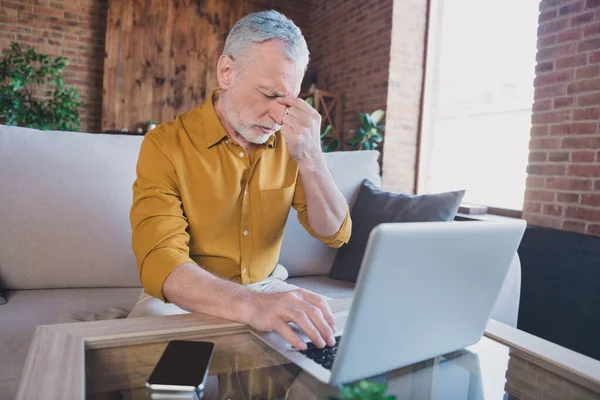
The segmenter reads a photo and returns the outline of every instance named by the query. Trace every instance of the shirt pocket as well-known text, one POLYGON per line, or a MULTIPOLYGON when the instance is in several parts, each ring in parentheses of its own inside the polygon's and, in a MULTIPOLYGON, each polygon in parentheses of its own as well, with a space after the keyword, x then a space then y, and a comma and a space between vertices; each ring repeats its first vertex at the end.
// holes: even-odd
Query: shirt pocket
POLYGON ((283 188, 260 190, 261 200, 261 217, 262 233, 263 237, 273 240, 281 239, 283 235, 285 226, 291 207, 295 189, 295 185, 283 188))

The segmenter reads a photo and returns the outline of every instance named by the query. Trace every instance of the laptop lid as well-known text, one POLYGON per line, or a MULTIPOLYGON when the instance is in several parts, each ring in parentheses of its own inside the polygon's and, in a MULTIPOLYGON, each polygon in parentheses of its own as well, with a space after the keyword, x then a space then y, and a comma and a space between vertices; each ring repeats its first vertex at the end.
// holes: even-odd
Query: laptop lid
POLYGON ((353 303, 335 361, 332 367, 331 383, 343 383, 371 376, 463 348, 478 341, 482 335, 526 226, 523 220, 486 222, 438 222, 381 224, 371 232, 355 290, 353 303))

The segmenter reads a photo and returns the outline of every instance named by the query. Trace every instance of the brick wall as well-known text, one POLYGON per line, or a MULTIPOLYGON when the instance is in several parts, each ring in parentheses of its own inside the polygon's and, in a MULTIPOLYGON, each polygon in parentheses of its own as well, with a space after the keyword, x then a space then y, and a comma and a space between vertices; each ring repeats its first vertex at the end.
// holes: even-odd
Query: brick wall
POLYGON ((415 178, 417 170, 417 156, 418 152, 421 106, 423 91, 426 33, 428 13, 428 2, 420 0, 394 0, 393 11, 393 26, 391 47, 390 52, 391 56, 389 68, 389 87, 387 93, 387 106, 386 131, 383 155, 383 187, 387 190, 405 193, 413 193, 415 189, 415 178))
POLYGON ((342 94, 344 101, 342 132, 346 133, 352 129, 357 129, 359 125, 358 112, 371 112, 380 108, 386 110, 389 71, 393 0, 331 0, 325 1, 311 0, 310 16, 306 32, 312 60, 308 71, 316 71, 318 75, 318 87, 342 94))
POLYGON ((64 72, 67 85, 76 87, 85 105, 80 110, 80 130, 91 132, 100 130, 105 33, 107 6, 108 0, 18 0, 12 1, 0 0, 0 49, 7 50, 13 41, 20 43, 22 47, 34 47, 38 52, 67 57, 69 63, 64 72))
POLYGON ((540 7, 537 60, 529 162, 523 217, 532 224, 596 235, 600 234, 600 0, 582 0, 574 1, 542 0, 540 7))

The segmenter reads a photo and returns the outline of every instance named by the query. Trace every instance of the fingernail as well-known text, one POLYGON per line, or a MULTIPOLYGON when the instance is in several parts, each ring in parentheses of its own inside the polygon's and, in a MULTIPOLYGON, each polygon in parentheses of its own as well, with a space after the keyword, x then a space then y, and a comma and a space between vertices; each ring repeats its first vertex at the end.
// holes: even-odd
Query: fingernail
POLYGON ((307 348, 306 343, 302 341, 299 341, 297 345, 295 347, 301 350, 306 350, 307 348))
POLYGON ((325 340, 321 339, 319 341, 320 345, 318 346, 321 348, 323 348, 327 346, 327 342, 326 344, 325 340))
POLYGON ((329 346, 331 346, 335 345, 335 338, 334 336, 330 336, 328 340, 329 346))

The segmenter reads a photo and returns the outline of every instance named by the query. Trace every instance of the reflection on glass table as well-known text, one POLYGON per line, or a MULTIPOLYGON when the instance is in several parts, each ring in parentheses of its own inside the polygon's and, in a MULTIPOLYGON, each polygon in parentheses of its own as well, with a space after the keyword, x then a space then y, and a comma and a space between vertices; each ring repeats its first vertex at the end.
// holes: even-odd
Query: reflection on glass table
MULTIPOLYGON (((395 395, 397 399, 462 400, 503 399, 506 395, 504 391, 506 370, 508 363, 508 348, 484 337, 480 342, 465 349, 399 369, 368 379, 372 382, 383 383, 387 385, 386 395, 395 395)), ((232 399, 278 399, 301 400, 340 398, 339 388, 322 383, 293 364, 284 362, 278 365, 254 368, 248 368, 247 354, 229 353, 227 359, 227 371, 211 375, 207 380, 203 398, 223 400, 232 399)), ((90 399, 147 399, 151 397, 144 387, 117 391, 87 396, 90 399)), ((256 346, 264 346, 261 342, 256 342, 256 346)), ((270 350, 265 346, 266 356, 270 350)))

